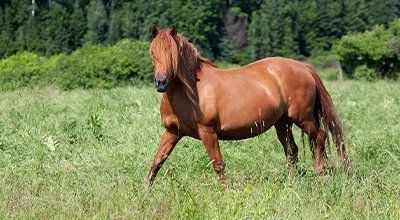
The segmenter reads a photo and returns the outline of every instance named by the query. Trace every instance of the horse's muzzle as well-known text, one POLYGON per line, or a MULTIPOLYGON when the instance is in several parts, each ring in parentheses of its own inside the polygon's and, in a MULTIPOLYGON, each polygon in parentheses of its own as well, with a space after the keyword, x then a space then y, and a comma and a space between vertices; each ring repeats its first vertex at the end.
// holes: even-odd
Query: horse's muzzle
POLYGON ((168 81, 167 77, 155 77, 154 80, 155 86, 157 91, 162 93, 166 91, 168 87, 168 81))

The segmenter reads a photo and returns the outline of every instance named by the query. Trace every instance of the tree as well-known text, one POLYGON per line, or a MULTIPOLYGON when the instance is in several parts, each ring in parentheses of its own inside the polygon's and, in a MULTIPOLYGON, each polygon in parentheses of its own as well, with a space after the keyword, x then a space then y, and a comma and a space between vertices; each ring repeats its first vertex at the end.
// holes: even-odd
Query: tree
POLYGON ((69 30, 69 26, 70 16, 65 8, 60 4, 56 2, 51 2, 49 11, 45 14, 45 24, 46 28, 44 30, 44 35, 46 39, 46 54, 55 54, 65 52, 69 52, 72 50, 71 41, 71 35, 69 30))
POLYGON ((338 25, 340 24, 343 29, 341 29, 339 33, 335 36, 341 36, 349 32, 360 32, 365 31, 368 25, 372 21, 368 17, 368 8, 365 2, 357 0, 358 1, 343 1, 342 4, 343 11, 341 15, 336 16, 336 19, 340 21, 338 21, 338 25), (342 18, 339 16, 343 16, 342 18))
POLYGON ((73 11, 70 22, 70 30, 71 38, 70 40, 71 48, 75 49, 80 47, 81 45, 82 47, 83 38, 86 32, 87 28, 87 26, 83 11, 80 5, 80 1, 78 0, 74 3, 73 11))
POLYGON ((33 0, 1 0, 0 5, 0 56, 6 56, 19 51, 27 50, 49 54, 69 52, 86 44, 113 44, 123 38, 130 38, 151 41, 149 29, 155 23, 160 29, 175 25, 180 33, 188 37, 204 56, 215 58, 223 57, 234 62, 246 62, 250 59, 257 59, 262 57, 279 55, 300 58, 323 53, 330 50, 333 42, 349 32, 361 32, 377 24, 383 24, 386 28, 391 20, 400 16, 400 1, 396 0, 380 1, 376 0, 254 0, 147 0, 33 0))
POLYGON ((346 35, 341 38, 334 46, 334 49, 339 56, 345 70, 348 75, 352 75, 355 74, 359 76, 362 75, 362 71, 357 71, 360 66, 363 71, 371 69, 380 74, 380 76, 396 77, 400 77, 400 18, 390 23, 386 29, 383 25, 378 25, 366 32, 346 35))
POLYGON ((99 0, 91 0, 87 9, 87 31, 84 37, 84 44, 97 44, 102 43, 104 42, 106 38, 107 28, 107 16, 105 7, 103 1, 99 0))
POLYGON ((371 25, 381 24, 388 25, 388 23, 394 19, 399 17, 400 15, 400 2, 397 0, 389 0, 381 1, 375 0, 373 1, 365 1, 365 3, 367 11, 366 11, 369 23, 369 27, 371 27, 371 25))
POLYGON ((4 8, 0 7, 0 30, 2 30, 4 25, 4 14, 3 9, 4 8))
POLYGON ((260 11, 255 11, 252 15, 252 21, 249 26, 247 33, 248 33, 248 38, 247 36, 248 42, 248 51, 252 60, 255 60, 264 56, 266 53, 265 49, 270 47, 269 42, 269 38, 266 32, 267 27, 263 28, 259 25, 264 19, 265 14, 264 16, 260 11), (263 34, 266 34, 263 36, 266 36, 264 41, 261 37, 258 37, 263 34))
POLYGON ((16 50, 18 51, 22 51, 26 50, 25 35, 26 23, 29 18, 30 14, 30 4, 28 1, 24 1, 12 0, 10 4, 12 9, 13 9, 13 22, 12 22, 14 30, 15 38, 14 45, 16 50))
POLYGON ((226 9, 225 6, 225 2, 221 0, 217 0, 189 1, 173 0, 168 3, 169 13, 171 24, 175 25, 179 28, 178 30, 190 39, 200 50, 203 55, 211 58, 220 53, 218 45, 220 44, 221 38, 221 30, 224 13, 226 9))
POLYGON ((253 12, 260 8, 261 4, 262 4, 263 0, 229 0, 227 1, 228 7, 239 7, 241 10, 242 11, 248 15, 251 15, 252 13, 253 12))
POLYGON ((2 26, 0 32, 0 57, 4 57, 13 54, 16 50, 14 42, 13 16, 14 12, 14 11, 10 6, 6 6, 2 15, 2 26))
POLYGON ((253 17, 248 30, 248 43, 250 47, 250 53, 253 59, 257 59, 268 56, 290 56, 292 57, 299 53, 298 32, 298 14, 296 10, 296 5, 290 1, 268 0, 263 3, 260 10, 253 13, 253 17))
POLYGON ((114 44, 118 42, 122 37, 122 25, 121 18, 119 14, 116 10, 113 9, 111 12, 111 19, 108 26, 109 26, 109 30, 107 33, 107 43, 112 44, 114 44))
POLYGON ((41 53, 45 51, 44 47, 42 43, 43 43, 40 37, 40 30, 37 19, 36 17, 31 16, 27 22, 18 30, 19 34, 17 36, 17 41, 16 39, 17 44, 19 47, 19 51, 24 51, 39 52, 41 53))

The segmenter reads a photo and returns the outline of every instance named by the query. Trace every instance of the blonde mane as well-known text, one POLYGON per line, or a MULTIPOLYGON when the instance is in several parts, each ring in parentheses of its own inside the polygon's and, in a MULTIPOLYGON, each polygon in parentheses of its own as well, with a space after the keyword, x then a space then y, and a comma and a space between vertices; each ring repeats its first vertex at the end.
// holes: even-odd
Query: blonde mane
POLYGON ((200 69, 203 63, 207 63, 213 65, 210 60, 199 55, 198 50, 189 42, 187 38, 179 34, 180 33, 171 34, 171 29, 167 29, 160 31, 154 39, 150 46, 150 52, 153 58, 165 66, 166 73, 175 78, 179 79, 183 86, 185 93, 190 101, 193 103, 194 113, 197 118, 200 114, 198 95, 196 86, 197 78, 197 73, 200 69))

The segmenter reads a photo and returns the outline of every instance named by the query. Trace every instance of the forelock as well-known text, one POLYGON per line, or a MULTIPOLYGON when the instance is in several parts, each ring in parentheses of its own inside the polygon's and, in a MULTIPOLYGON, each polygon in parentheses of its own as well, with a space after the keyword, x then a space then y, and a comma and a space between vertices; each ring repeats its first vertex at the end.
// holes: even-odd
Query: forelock
POLYGON ((178 48, 176 42, 172 36, 170 34, 168 30, 164 30, 159 32, 159 34, 155 37, 150 46, 150 51, 153 58, 162 65, 164 65, 169 73, 174 73, 177 71, 178 65, 178 52, 179 54, 178 48))

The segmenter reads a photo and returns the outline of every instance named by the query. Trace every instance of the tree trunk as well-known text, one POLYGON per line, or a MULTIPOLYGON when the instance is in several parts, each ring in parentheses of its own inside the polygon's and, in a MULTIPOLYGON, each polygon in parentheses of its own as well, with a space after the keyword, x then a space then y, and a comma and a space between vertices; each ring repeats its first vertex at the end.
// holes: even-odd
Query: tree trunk
POLYGON ((35 15, 35 0, 32 0, 32 14, 31 12, 33 18, 35 15))
POLYGON ((342 69, 340 61, 337 63, 337 64, 339 72, 338 79, 341 80, 343 79, 343 69, 342 69))

